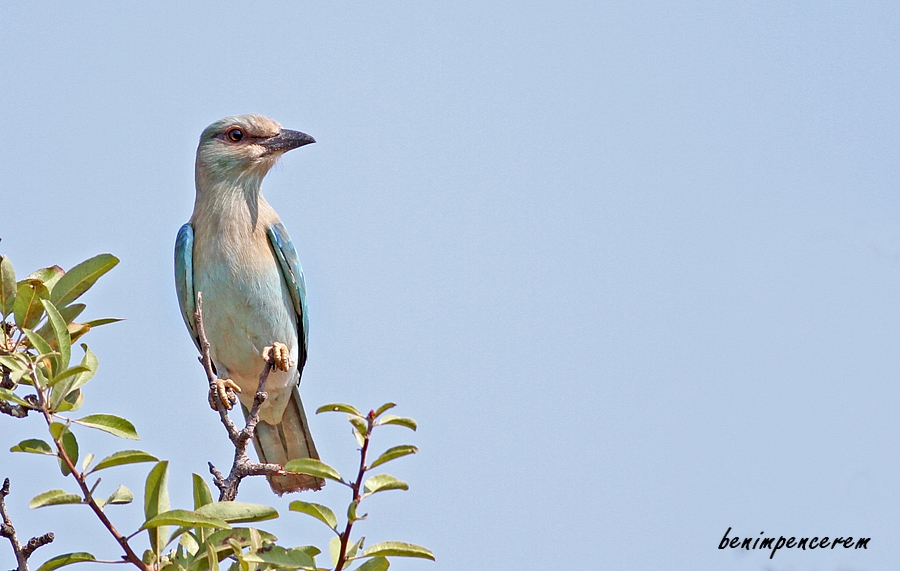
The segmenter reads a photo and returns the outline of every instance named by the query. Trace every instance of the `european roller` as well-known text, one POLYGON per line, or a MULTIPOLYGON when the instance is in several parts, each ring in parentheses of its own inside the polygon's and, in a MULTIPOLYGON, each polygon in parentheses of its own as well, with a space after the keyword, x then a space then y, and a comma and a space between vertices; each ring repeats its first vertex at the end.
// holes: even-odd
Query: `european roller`
MULTIPOLYGON (((230 409, 238 392, 243 413, 248 415, 264 364, 263 351, 274 350, 276 365, 267 380, 268 399, 262 404, 254 444, 262 462, 284 465, 289 459, 318 458, 298 390, 301 374, 307 359, 308 318, 305 282, 297 253, 277 214, 260 193, 263 178, 284 152, 315 142, 308 134, 281 128, 278 123, 258 114, 222 118, 205 129, 201 136, 196 156, 195 173, 196 195, 192 217, 178 232, 175 254, 176 285, 182 317, 199 348, 194 316, 197 292, 202 292, 204 326, 210 345, 210 355, 218 378, 217 389, 210 391, 210 405, 214 408, 218 398, 230 409)), ((273 491, 279 494, 322 487, 323 480, 300 474, 268 477, 273 491)))

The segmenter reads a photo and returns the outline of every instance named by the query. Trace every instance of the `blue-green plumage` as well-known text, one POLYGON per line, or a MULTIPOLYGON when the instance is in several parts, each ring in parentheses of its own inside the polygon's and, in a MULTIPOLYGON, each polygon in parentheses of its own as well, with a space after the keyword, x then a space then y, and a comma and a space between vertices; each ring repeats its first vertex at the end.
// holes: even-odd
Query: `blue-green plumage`
POLYGON ((195 294, 193 286, 193 228, 187 223, 182 226, 177 234, 175 252, 175 266, 176 290, 183 319, 198 349, 199 345, 198 335, 194 323, 194 315, 196 311, 195 294))

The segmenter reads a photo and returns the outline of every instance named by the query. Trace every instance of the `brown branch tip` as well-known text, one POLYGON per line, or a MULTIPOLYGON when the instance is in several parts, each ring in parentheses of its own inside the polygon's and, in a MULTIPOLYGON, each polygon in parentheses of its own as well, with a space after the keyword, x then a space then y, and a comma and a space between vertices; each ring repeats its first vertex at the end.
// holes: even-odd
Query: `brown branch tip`
POLYGON ((15 571, 29 571, 28 560, 35 550, 44 545, 51 543, 54 539, 54 535, 51 531, 40 536, 29 539, 23 547, 19 541, 14 527, 8 513, 5 501, 6 497, 9 493, 10 480, 6 477, 1 488, 0 486, 0 536, 8 538, 17 561, 17 567, 15 571))

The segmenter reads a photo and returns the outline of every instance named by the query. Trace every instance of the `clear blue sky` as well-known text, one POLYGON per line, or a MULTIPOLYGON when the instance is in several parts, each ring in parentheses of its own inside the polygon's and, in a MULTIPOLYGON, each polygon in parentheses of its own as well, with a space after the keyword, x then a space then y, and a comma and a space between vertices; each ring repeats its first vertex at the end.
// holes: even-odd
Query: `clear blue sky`
MULTIPOLYGON (((302 390, 308 408, 339 400, 370 408, 390 399, 421 424, 418 434, 386 429, 383 445, 413 442, 422 452, 391 467, 412 489, 372 500, 370 519, 359 526, 370 542, 399 538, 431 547, 439 562, 397 561, 395 569, 864 570, 895 568, 900 560, 900 192, 900 7, 897 3, 767 2, 289 2, 258 5, 220 1, 196 3, 5 3, 0 9, 0 246, 21 273, 56 262, 67 268, 96 253, 113 252, 123 261, 86 299, 91 317, 118 316, 128 321, 94 331, 87 339, 102 365, 87 394, 87 412, 119 412, 136 423, 145 450, 171 459, 173 503, 190 504, 190 472, 205 474, 206 460, 225 468, 231 455, 221 427, 205 403, 206 385, 177 308, 171 264, 175 233, 193 209, 193 157, 200 130, 225 115, 258 112, 313 135, 319 143, 288 154, 262 187, 297 243, 310 291, 311 348, 302 390), (728 526, 738 535, 871 536, 868 550, 736 554, 716 548, 728 526)), ((23 536, 54 530, 59 538, 36 557, 86 548, 103 558, 119 552, 83 507, 26 510, 29 497, 64 483, 49 460, 4 452, 41 423, 0 418, 0 475, 13 475, 11 507, 23 536)), ((272 527, 286 542, 322 544, 327 534, 256 481, 244 484, 241 499, 276 505, 284 516, 272 527)), ((311 420, 323 459, 344 470, 352 467, 354 442, 343 418, 324 415, 311 420)), ((123 483, 140 493, 145 467, 108 474, 102 487, 123 483)), ((108 507, 124 530, 140 525, 139 507, 108 507)), ((83 446, 101 455, 122 444, 105 435, 85 435, 83 446)), ((344 492, 331 486, 311 499, 336 505, 344 492)), ((13 567, 11 554, 0 545, 0 569, 13 567)))

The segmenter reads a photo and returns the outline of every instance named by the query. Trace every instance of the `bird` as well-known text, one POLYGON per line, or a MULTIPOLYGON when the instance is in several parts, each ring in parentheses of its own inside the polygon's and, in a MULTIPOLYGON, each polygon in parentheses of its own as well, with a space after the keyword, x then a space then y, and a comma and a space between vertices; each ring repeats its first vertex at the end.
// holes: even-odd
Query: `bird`
MULTIPOLYGON (((305 281, 297 252, 277 213, 261 195, 261 181, 285 152, 316 142, 314 138, 304 132, 283 129, 278 122, 258 114, 225 117, 207 127, 201 135, 195 159, 195 202, 191 219, 177 233, 175 253, 176 288, 182 316, 198 350, 200 346, 194 315, 198 294, 202 294, 203 325, 210 345, 210 356, 217 378, 209 394, 210 405, 215 411, 217 398, 229 410, 239 398, 245 418, 249 413, 265 362, 272 350, 275 364, 266 382, 267 399, 262 403, 253 443, 261 462, 283 465, 297 458, 319 459, 300 396, 299 384, 307 357, 309 324, 305 281)), ((308 474, 266 475, 275 494, 322 488, 324 481, 308 474)))

